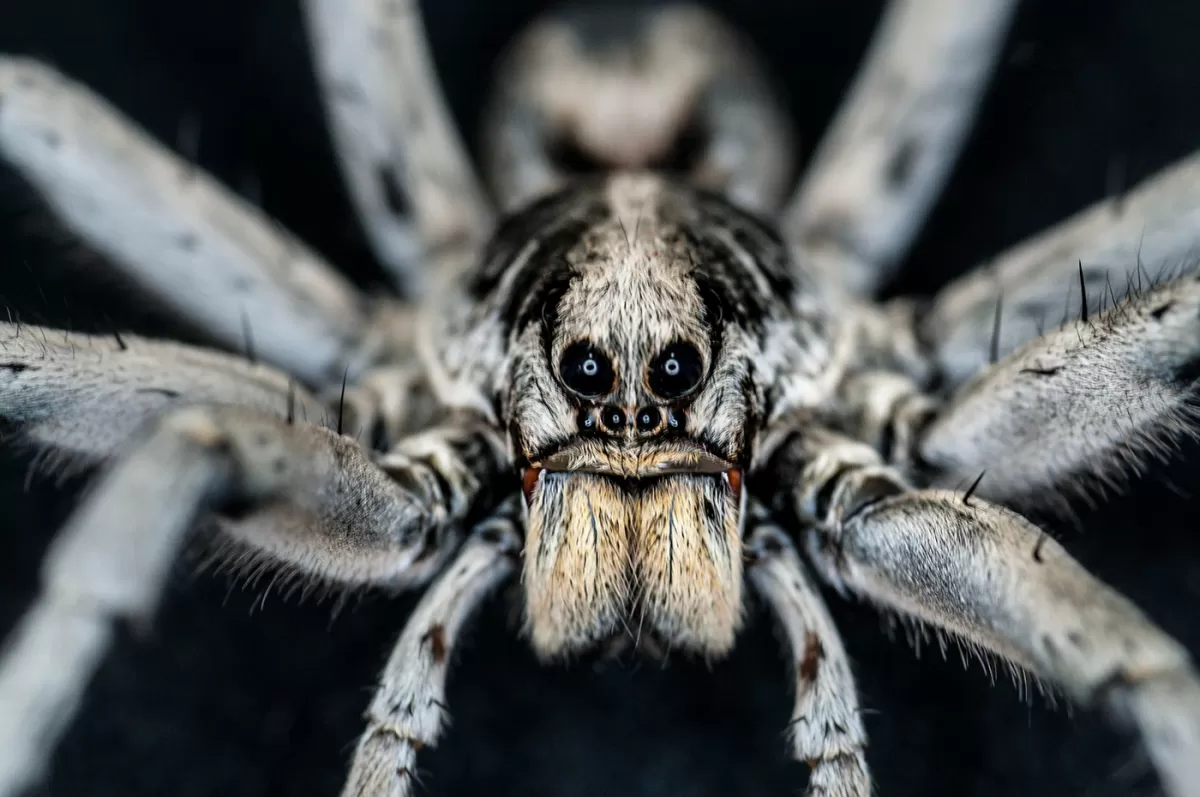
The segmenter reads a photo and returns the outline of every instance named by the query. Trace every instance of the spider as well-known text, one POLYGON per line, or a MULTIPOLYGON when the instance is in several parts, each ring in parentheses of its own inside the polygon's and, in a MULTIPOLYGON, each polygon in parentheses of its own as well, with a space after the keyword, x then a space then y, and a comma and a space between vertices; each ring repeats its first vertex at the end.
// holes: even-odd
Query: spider
POLYGON ((503 578, 521 570, 526 635, 547 658, 623 638, 719 657, 731 648, 753 592, 778 618, 795 664, 794 755, 812 765, 811 794, 868 794, 865 740, 849 663, 815 586, 818 579, 978 647, 1134 722, 1172 795, 1197 794, 1200 695, 1188 654, 1007 504, 1061 505, 1061 492, 1106 485, 1188 429, 1198 288, 1190 278, 1164 279, 1160 267, 1185 251, 1193 163, 1187 161, 953 285, 928 305, 868 299, 899 260, 948 169, 1004 31, 1011 3, 897 3, 889 13, 859 85, 793 198, 787 198, 788 127, 752 58, 732 33, 698 9, 677 8, 604 20, 580 11, 532 28, 510 59, 491 117, 485 160, 504 220, 497 226, 434 92, 415 9, 405 2, 312 2, 306 7, 346 178, 380 258, 409 280, 417 258, 433 283, 419 312, 385 298, 362 300, 314 255, 203 176, 155 146, 75 83, 26 60, 0 62, 0 153, 40 191, 69 226, 224 345, 245 345, 262 362, 126 335, 88 336, 7 324, 0 409, 26 441, 51 450, 54 464, 110 464, 49 555, 43 595, 16 631, 0 670, 0 782, 9 792, 32 781, 108 643, 112 619, 148 614, 185 532, 200 518, 216 524, 239 556, 271 562, 302 576, 396 588, 430 585, 389 660, 352 765, 345 794, 410 793, 418 750, 435 742, 445 718, 445 666, 466 616, 503 578), (1077 298, 1061 328, 1042 328, 1074 278, 1077 298), (587 161, 609 168, 601 178, 569 173, 587 161), (396 216, 401 193, 414 218, 396 216))

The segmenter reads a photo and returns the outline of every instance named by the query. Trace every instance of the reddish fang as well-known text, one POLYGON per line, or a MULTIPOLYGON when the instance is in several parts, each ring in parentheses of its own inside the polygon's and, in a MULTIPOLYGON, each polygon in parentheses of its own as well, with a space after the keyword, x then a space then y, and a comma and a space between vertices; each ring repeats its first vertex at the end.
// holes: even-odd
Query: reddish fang
POLYGON ((522 488, 527 507, 531 505, 533 492, 537 484, 542 469, 537 467, 531 467, 524 470, 522 488))
POLYGON ((724 472, 724 478, 731 489, 736 500, 740 501, 742 489, 743 473, 741 469, 732 469, 724 472))

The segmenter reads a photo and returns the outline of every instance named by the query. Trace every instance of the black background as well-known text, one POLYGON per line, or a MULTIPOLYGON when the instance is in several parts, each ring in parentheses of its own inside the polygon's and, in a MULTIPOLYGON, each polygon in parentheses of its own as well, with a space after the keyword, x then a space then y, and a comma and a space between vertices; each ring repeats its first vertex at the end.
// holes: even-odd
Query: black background
MULTIPOLYGON (((302 605, 238 587, 222 576, 197 575, 185 561, 150 635, 124 638, 106 662, 39 795, 336 795, 373 678, 414 601, 363 596, 335 614, 331 603, 302 605)), ((791 707, 786 668, 767 622, 759 616, 730 660, 709 667, 686 661, 541 667, 518 638, 509 594, 485 611, 459 654, 448 694, 455 723, 438 748, 422 754, 424 792, 433 795, 785 795, 798 793, 806 767, 787 761, 781 732, 791 707)), ((1005 247, 1200 146, 1200 4, 1188 0, 1026 0, 970 146, 900 280, 902 288, 924 293, 1005 247)), ((39 56, 82 79, 172 146, 199 130, 198 161, 319 248, 367 288, 383 283, 348 209, 326 138, 295 0, 103 0, 0 0, 0 49, 39 56)), ((873 611, 834 601, 833 608, 854 659, 871 739, 869 757, 880 795, 1148 795, 1157 790, 1145 756, 1094 712, 1021 701, 1003 674, 994 688, 980 668, 927 650, 919 662, 903 639, 888 642, 873 611)), ((1192 448, 1098 511, 1080 507, 1079 523, 1050 526, 1085 564, 1131 597, 1195 653, 1200 653, 1200 504, 1190 501, 1198 453, 1192 448)), ((0 170, 0 299, 27 320, 88 329, 113 323, 150 333, 185 334, 103 279, 103 265, 59 233, 19 181, 0 170)), ((795 3, 744 0, 716 5, 753 35, 789 94, 806 152, 827 122, 868 40, 879 4, 812 0, 795 3)), ((0 628, 8 629, 30 597, 43 548, 77 499, 79 484, 41 479, 22 489, 28 459, 7 451, 0 476, 0 628)), ((498 49, 537 8, 536 3, 438 0, 425 9, 436 58, 458 119, 471 130, 498 49)))

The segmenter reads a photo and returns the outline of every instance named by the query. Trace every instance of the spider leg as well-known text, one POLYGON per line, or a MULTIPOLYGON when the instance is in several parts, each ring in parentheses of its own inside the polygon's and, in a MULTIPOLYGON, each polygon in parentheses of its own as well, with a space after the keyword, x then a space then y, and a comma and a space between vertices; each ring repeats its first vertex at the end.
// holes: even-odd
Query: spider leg
POLYGON ((520 549, 519 519, 515 500, 508 500, 495 515, 475 528, 456 558, 433 585, 425 593, 394 646, 366 715, 368 724, 357 745, 348 777, 341 794, 345 797, 405 797, 414 793, 416 755, 422 748, 436 744, 447 719, 445 687, 449 662, 465 621, 499 583, 514 572, 520 549))
POLYGON ((806 259, 854 292, 872 294, 892 276, 932 206, 962 146, 1004 40, 1016 0, 893 0, 887 9, 863 67, 782 218, 785 234, 806 259))
MULTIPOLYGON (((165 415, 194 406, 255 412, 295 429, 310 428, 335 438, 338 467, 325 471, 331 485, 341 484, 344 500, 364 489, 387 492, 394 481, 422 499, 440 524, 461 521, 500 474, 500 445, 485 428, 469 425, 432 427, 418 434, 397 438, 387 453, 371 457, 353 436, 342 437, 340 431, 368 433, 350 426, 357 418, 342 419, 342 409, 329 407, 273 369, 214 352, 130 336, 98 337, 28 326, 0 325, 0 418, 17 440, 42 450, 42 467, 63 473, 112 460, 165 415)), ((341 581, 377 583, 382 576, 345 573, 338 567, 326 573, 322 562, 340 562, 355 549, 333 539, 343 535, 356 540, 352 522, 324 516, 314 523, 306 506, 293 500, 256 513, 241 512, 218 521, 228 536, 265 553, 268 559, 341 581)), ((420 391, 391 398, 402 403, 422 400, 420 391)), ((394 429, 405 428, 398 421, 385 422, 394 429)), ((377 561, 366 557, 362 568, 377 561)), ((392 408, 381 408, 386 418, 392 408)))
POLYGON ((0 418, 13 438, 49 452, 45 467, 92 466, 117 454, 144 426, 169 411, 189 403, 238 406, 314 424, 335 425, 338 417, 315 397, 277 370, 224 353, 130 335, 96 336, 22 324, 0 323, 0 418))
POLYGON ((1195 269, 1197 230, 1200 226, 1200 156, 1194 154, 1144 181, 1129 193, 1096 204, 1055 227, 1019 245, 943 289, 917 326, 920 337, 928 342, 948 384, 960 384, 989 363, 993 350, 1002 356, 1061 323, 1094 314, 1130 294, 1143 292, 1168 277, 1195 269), (997 343, 992 343, 998 303, 1000 314, 997 343))
POLYGON ((1087 573, 1062 547, 1023 517, 971 494, 936 490, 911 492, 897 472, 882 465, 869 447, 815 429, 798 435, 778 453, 773 464, 783 482, 792 482, 791 509, 813 527, 806 539, 808 550, 823 576, 838 588, 957 636, 963 643, 995 653, 1014 665, 1062 686, 1079 703, 1103 705, 1136 726, 1170 796, 1200 796, 1200 683, 1188 653, 1125 598, 1087 573))
POLYGON ((422 281, 412 266, 418 249, 428 258, 429 277, 440 280, 446 267, 457 272, 457 261, 491 231, 492 212, 443 99, 425 37, 417 0, 304 0, 321 88, 343 172, 361 219, 377 253, 402 285, 419 288, 422 281), (407 202, 413 219, 408 220, 400 202, 407 202))
POLYGON ((1 325, 0 334, 0 417, 20 441, 48 450, 51 464, 95 465, 116 457, 116 463, 69 522, 47 558, 42 595, 12 636, 0 667, 0 796, 9 794, 36 776, 110 642, 112 621, 149 615, 176 548, 195 519, 210 512, 243 561, 265 561, 313 579, 399 588, 426 581, 452 551, 461 525, 497 482, 499 446, 482 430, 455 425, 401 440, 376 462, 354 439, 305 422, 340 424, 340 416, 275 370, 224 354, 129 336, 96 337, 27 326, 1 325))
POLYGON ((313 384, 338 381, 348 367, 353 373, 378 358, 391 341, 378 339, 375 314, 388 314, 386 303, 374 309, 362 301, 351 284, 299 240, 273 224, 269 218, 211 178, 168 151, 91 91, 45 66, 31 60, 0 56, 0 155, 37 190, 67 227, 110 259, 114 268, 217 342, 239 351, 251 344, 257 355, 313 384))
POLYGON ((526 30, 501 65, 497 91, 486 113, 483 158, 502 207, 515 208, 564 184, 575 170, 590 162, 610 168, 657 168, 679 156, 679 166, 692 180, 753 210, 776 212, 792 179, 792 130, 748 44, 713 13, 694 5, 641 9, 575 5, 558 9, 526 30), (696 143, 698 138, 699 152, 685 151, 696 143))
POLYGON ((811 797, 868 797, 872 789, 864 754, 866 736, 861 719, 854 679, 843 643, 820 595, 791 542, 779 527, 760 522, 747 538, 746 550, 750 560, 747 571, 751 583, 777 616, 785 634, 796 669, 796 703, 789 731, 794 757, 812 766, 807 795, 811 797))
POLYGON ((351 583, 406 586, 430 576, 453 549, 462 522, 487 475, 466 481, 460 472, 486 454, 467 440, 467 431, 446 432, 443 451, 427 441, 404 463, 392 462, 385 473, 356 442, 331 431, 241 408, 193 406, 171 412, 108 470, 53 544, 44 567, 42 592, 11 637, 0 665, 0 795, 10 795, 36 778, 56 740, 74 712, 89 679, 111 641, 113 623, 121 619, 144 620, 152 613, 170 566, 187 530, 207 512, 223 513, 220 525, 235 539, 304 574, 351 583))
POLYGON ((1059 493, 1116 483, 1151 457, 1167 454, 1182 435, 1194 435, 1197 367, 1200 362, 1200 284, 1194 276, 1165 283, 1084 320, 1071 322, 1014 352, 961 388, 920 434, 917 443, 920 459, 935 470, 941 482, 973 478, 986 469, 979 491, 993 500, 1038 501, 1059 493))
POLYGON ((346 433, 359 437, 363 442, 385 450, 394 442, 418 430, 432 427, 443 419, 444 409, 437 400, 421 365, 414 363, 402 365, 380 366, 365 372, 357 383, 345 387, 331 386, 324 395, 328 407, 338 407, 339 425, 346 433))
POLYGON ((39 466, 67 474, 74 467, 93 465, 116 454, 142 426, 168 411, 187 404, 235 405, 342 431, 366 444, 384 448, 418 429, 432 428, 444 417, 419 369, 411 364, 372 368, 357 382, 331 387, 318 398, 274 368, 220 352, 126 334, 97 336, 35 326, 0 322, 0 419, 8 428, 8 437, 44 450, 39 466))

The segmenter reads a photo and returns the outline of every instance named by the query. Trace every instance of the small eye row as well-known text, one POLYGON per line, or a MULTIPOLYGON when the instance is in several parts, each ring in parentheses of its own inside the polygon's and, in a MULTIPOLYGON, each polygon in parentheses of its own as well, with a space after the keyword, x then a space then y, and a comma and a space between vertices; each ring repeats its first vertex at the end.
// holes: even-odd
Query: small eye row
POLYGON ((681 431, 686 423, 683 411, 671 408, 664 411, 657 407, 643 407, 638 409, 631 419, 622 408, 610 405, 600 408, 598 412, 595 408, 585 408, 580 410, 577 420, 579 429, 583 432, 594 432, 601 428, 613 433, 621 433, 632 423, 640 433, 651 433, 661 431, 681 431))
MULTIPOLYGON (((646 385, 652 393, 662 399, 671 400, 681 398, 696 389, 703 377, 704 363, 701 355, 695 346, 685 341, 677 341, 668 345, 651 360, 647 368, 646 385)), ((612 392, 616 385, 616 372, 611 359, 598 347, 589 341, 576 341, 565 348, 559 363, 559 375, 565 387, 583 398, 599 398, 612 392)))

